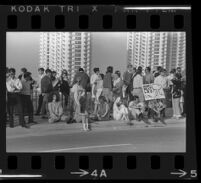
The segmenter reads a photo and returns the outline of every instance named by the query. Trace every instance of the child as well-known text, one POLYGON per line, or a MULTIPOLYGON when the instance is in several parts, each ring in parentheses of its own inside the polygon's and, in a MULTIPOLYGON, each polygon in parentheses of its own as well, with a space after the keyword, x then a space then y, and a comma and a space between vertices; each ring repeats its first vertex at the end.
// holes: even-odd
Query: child
MULTIPOLYGON (((86 97, 85 93, 86 95, 86 93, 82 86, 81 87, 80 82, 81 78, 79 77, 77 77, 76 80, 76 82, 71 89, 73 99, 72 101, 75 113, 74 111, 74 113, 73 120, 71 121, 80 122, 81 122, 80 113, 80 105, 79 100, 81 96, 85 96, 86 97)), ((72 114, 73 112, 71 111, 71 118, 73 114, 72 114)))
POLYGON ((113 116, 114 120, 121 120, 130 121, 128 115, 128 111, 127 107, 123 104, 120 97, 118 97, 115 101, 113 105, 113 116))
POLYGON ((59 95, 57 93, 53 93, 52 96, 52 102, 48 103, 49 117, 48 122, 51 123, 62 121, 67 121, 67 118, 69 118, 65 115, 64 115, 62 106, 60 101, 59 100, 59 95))
POLYGON ((110 119, 110 115, 109 111, 110 111, 109 105, 106 100, 104 96, 100 96, 99 99, 99 103, 97 109, 97 114, 98 120, 103 121, 108 121, 110 119))
POLYGON ((79 95, 79 100, 80 114, 82 120, 83 130, 85 131, 89 131, 89 127, 88 122, 89 121, 88 117, 88 113, 86 109, 86 97, 79 95))
POLYGON ((135 95, 131 98, 131 101, 129 103, 129 107, 128 107, 130 112, 131 118, 137 119, 139 121, 143 120, 143 114, 145 110, 145 107, 143 103, 139 101, 139 97, 135 95))
POLYGON ((153 116, 154 122, 158 122, 158 120, 165 125, 166 125, 166 124, 164 120, 163 115, 162 116, 164 109, 165 111, 165 105, 163 103, 160 99, 155 99, 157 100, 150 100, 148 106, 150 110, 150 111, 152 118, 153 116))

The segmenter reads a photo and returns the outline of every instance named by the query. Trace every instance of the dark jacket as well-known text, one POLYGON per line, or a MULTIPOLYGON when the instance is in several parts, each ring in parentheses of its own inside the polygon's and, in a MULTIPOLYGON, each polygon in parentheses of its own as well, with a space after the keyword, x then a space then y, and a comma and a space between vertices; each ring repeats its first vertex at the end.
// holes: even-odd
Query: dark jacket
POLYGON ((131 82, 133 74, 134 73, 129 73, 127 70, 125 73, 124 71, 123 77, 123 81, 126 86, 129 86, 131 82))
POLYGON ((84 72, 78 72, 75 76, 73 82, 73 86, 75 84, 78 77, 82 78, 81 79, 80 84, 84 89, 88 91, 88 89, 90 86, 90 79, 88 75, 84 72))
POLYGON ((63 79, 62 77, 60 84, 60 91, 63 93, 67 93, 69 96, 70 91, 70 87, 68 81, 64 80, 63 79))
POLYGON ((53 91, 53 88, 51 78, 50 79, 47 75, 45 76, 41 79, 41 92, 44 93, 49 93, 53 91))
POLYGON ((172 87, 172 94, 173 98, 180 98, 181 97, 182 83, 180 79, 173 79, 171 80, 173 84, 172 87))
POLYGON ((104 75, 103 84, 103 88, 107 88, 111 90, 112 90, 113 87, 112 82, 112 74, 110 73, 106 73, 105 77, 104 75))

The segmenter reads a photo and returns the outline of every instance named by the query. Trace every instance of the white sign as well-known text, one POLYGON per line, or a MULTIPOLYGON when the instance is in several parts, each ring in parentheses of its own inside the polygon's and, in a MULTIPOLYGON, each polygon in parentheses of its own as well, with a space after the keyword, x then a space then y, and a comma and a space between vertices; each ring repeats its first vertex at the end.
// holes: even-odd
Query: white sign
POLYGON ((144 84, 143 87, 143 91, 145 99, 146 100, 162 99, 166 98, 165 97, 165 95, 163 89, 161 85, 153 84, 144 84))

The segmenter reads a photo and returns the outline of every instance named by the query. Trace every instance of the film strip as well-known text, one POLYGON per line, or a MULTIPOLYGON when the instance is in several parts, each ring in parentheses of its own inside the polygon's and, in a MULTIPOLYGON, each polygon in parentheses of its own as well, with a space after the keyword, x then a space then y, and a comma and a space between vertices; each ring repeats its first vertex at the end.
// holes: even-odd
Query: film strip
MULTIPOLYGON (((188 86, 186 90, 187 94, 185 99, 188 104, 186 112, 185 135, 180 142, 185 144, 184 151, 178 152, 173 149, 166 152, 162 150, 153 150, 158 147, 153 144, 149 150, 142 152, 136 151, 135 148, 126 152, 116 152, 105 149, 108 145, 103 146, 94 144, 93 148, 98 147, 101 152, 93 152, 92 150, 80 152, 73 146, 72 151, 40 151, 36 152, 31 150, 27 152, 22 152, 18 149, 29 143, 34 143, 29 137, 25 138, 19 135, 15 137, 15 130, 19 130, 19 134, 21 129, 15 128, 11 131, 6 125, 6 123, 1 123, 0 144, 0 179, 14 179, 18 178, 39 179, 64 179, 68 180, 73 179, 77 180, 86 179, 117 180, 159 179, 196 180, 197 178, 196 148, 194 110, 193 91, 193 83, 191 21, 191 6, 156 6, 108 5, 5 5, 0 7, 0 18, 1 26, 0 30, 1 42, 1 70, 5 71, 5 69, 8 65, 9 33, 35 32, 39 33, 44 32, 108 32, 185 32, 186 40, 186 70, 187 75, 186 82, 188 86), (16 152, 13 144, 8 140, 13 138, 18 138, 17 142, 16 152), (12 138, 8 134, 14 134, 12 138), (13 150, 8 151, 8 147, 13 150)), ((5 97, 1 97, 1 112, 0 121, 6 122, 6 102, 5 97)), ((43 147, 47 143, 51 144, 57 136, 51 137, 47 136, 43 147)), ((2 85, 1 96, 6 96, 6 87, 5 80, 3 80, 4 85, 2 85)), ((156 138, 161 140, 161 142, 156 139, 157 143, 172 143, 168 141, 163 142, 163 133, 156 138)), ((37 139, 38 144, 42 143, 44 135, 40 135, 37 139)), ((88 138, 103 138, 99 136, 88 135, 88 138)), ((142 139, 142 146, 149 146, 142 139)), ((1 78, 5 78, 5 72, 1 72, 1 78)), ((85 134, 80 134, 87 141, 85 134)), ((73 132, 70 137, 73 141, 73 132)), ((117 131, 115 137, 121 132, 117 131)), ((131 140, 134 145, 136 140, 131 140)), ((123 146, 129 142, 123 142, 123 146)), ((144 138, 143 135, 137 138, 144 138)), ((176 146, 180 146, 179 141, 176 146)), ((173 141, 170 134, 169 138, 173 141)), ((57 134, 58 137, 63 134, 57 134)), ((112 144, 110 148, 116 145, 112 144)), ((175 138, 179 138, 175 134, 175 138)), ((146 129, 151 131, 153 129, 146 129)))

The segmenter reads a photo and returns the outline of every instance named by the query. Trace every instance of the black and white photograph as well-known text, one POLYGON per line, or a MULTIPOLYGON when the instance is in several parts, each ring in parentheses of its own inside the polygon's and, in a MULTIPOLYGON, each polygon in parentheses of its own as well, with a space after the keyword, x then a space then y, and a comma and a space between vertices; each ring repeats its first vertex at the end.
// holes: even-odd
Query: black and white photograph
POLYGON ((41 153, 54 152, 70 152, 146 152, 186 152, 186 76, 186 40, 186 32, 146 32, 141 32, 6 32, 6 39, 6 152, 37 152, 41 153))

